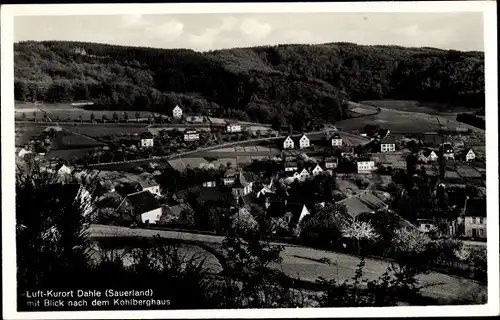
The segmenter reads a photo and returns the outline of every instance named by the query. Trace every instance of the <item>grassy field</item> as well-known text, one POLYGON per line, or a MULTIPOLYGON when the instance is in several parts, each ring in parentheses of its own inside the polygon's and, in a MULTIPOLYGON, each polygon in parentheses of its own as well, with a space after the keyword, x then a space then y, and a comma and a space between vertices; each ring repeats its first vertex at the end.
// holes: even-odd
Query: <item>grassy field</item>
POLYGON ((440 115, 444 116, 451 115, 455 115, 459 113, 466 112, 468 113, 477 111, 481 108, 473 109, 466 107, 441 103, 425 102, 414 101, 408 100, 370 100, 361 102, 365 104, 377 107, 394 110, 401 111, 424 113, 434 115, 440 115))
MULTIPOLYGON (((124 119, 124 111, 98 110, 87 110, 67 104, 57 103, 55 104, 45 103, 41 105, 35 105, 32 103, 16 103, 15 106, 16 120, 21 120, 23 116, 21 115, 24 113, 27 119, 33 119, 33 112, 36 112, 36 119, 43 119, 43 112, 46 112, 51 119, 55 120, 58 116, 62 122, 67 119, 74 120, 80 120, 80 116, 85 121, 89 121, 91 118, 91 114, 94 114, 95 119, 102 119, 103 116, 106 116, 108 120, 112 120, 113 114, 114 112, 118 113, 119 119, 124 119)), ((138 113, 141 119, 145 119, 155 114, 147 111, 126 111, 130 120, 135 120, 135 114, 138 113)))
POLYGON ((456 130, 465 130, 468 128, 475 131, 481 130, 458 122, 452 119, 440 116, 414 112, 409 112, 385 109, 382 108, 380 114, 343 120, 336 123, 336 126, 339 130, 351 132, 355 130, 362 130, 367 125, 378 125, 382 128, 388 129, 394 133, 415 133, 434 132, 441 129, 456 130))

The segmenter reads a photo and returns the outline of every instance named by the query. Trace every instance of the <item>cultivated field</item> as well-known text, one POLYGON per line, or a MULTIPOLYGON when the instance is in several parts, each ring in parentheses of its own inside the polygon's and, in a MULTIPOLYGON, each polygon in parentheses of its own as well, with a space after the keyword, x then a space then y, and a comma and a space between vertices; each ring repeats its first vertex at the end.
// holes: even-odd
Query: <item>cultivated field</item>
POLYGON ((427 102, 423 102, 407 100, 370 100, 361 102, 364 104, 382 108, 400 111, 413 112, 424 113, 434 115, 449 116, 453 115, 455 116, 459 113, 468 112, 474 112, 479 110, 479 108, 473 109, 461 106, 452 105, 440 103, 427 102))

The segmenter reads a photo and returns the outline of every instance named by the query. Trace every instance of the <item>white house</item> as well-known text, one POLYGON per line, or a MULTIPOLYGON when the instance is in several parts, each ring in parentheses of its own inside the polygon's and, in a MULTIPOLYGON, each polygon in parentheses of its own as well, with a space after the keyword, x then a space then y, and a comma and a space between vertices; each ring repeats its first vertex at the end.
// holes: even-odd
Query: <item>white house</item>
POLYGON ((299 140, 299 148, 302 149, 310 147, 310 142, 309 138, 305 135, 304 136, 303 134, 299 140))
POLYGON ((298 178, 302 181, 303 181, 308 178, 309 178, 310 174, 307 170, 307 169, 304 168, 300 173, 300 178, 298 178))
POLYGON ((285 170, 285 172, 293 171, 297 171, 298 169, 297 163, 295 162, 285 162, 284 166, 285 170))
POLYGON ((148 191, 155 195, 160 196, 161 194, 159 185, 155 183, 151 183, 150 181, 140 181, 137 186, 139 191, 148 191))
POLYGON ((226 132, 232 133, 241 132, 242 130, 241 125, 232 122, 228 122, 226 125, 226 132))
POLYGON ((331 146, 336 147, 341 147, 343 141, 341 136, 337 133, 335 133, 331 138, 330 136, 331 146))
POLYGON ((437 160, 438 158, 437 153, 431 150, 427 150, 420 153, 418 159, 424 162, 433 162, 437 160))
POLYGON ((60 176, 70 175, 72 173, 73 169, 63 164, 62 164, 57 171, 57 174, 60 176))
POLYGON ((465 155, 465 161, 469 162, 470 161, 474 160, 476 157, 475 153, 474 152, 471 148, 467 148, 469 149, 466 149, 464 153, 465 155))
POLYGON ((206 181, 202 183, 203 187, 216 187, 216 182, 214 181, 206 181))
POLYGON ((155 224, 161 219, 162 213, 162 207, 150 191, 141 191, 126 196, 115 211, 120 213, 123 219, 132 222, 135 220, 140 223, 145 224, 155 224))
POLYGON ((396 150, 395 145, 395 140, 390 137, 386 137, 382 139, 381 138, 380 144, 381 152, 393 152, 396 150))
POLYGON ((141 147, 146 148, 153 147, 154 143, 153 135, 152 134, 148 132, 148 133, 141 135, 141 139, 140 144, 141 147))
POLYGON ((183 112, 181 108, 177 105, 176 106, 172 111, 173 117, 176 119, 181 119, 183 114, 183 112))
POLYGON ((464 230, 465 236, 472 238, 487 238, 487 221, 486 210, 487 212, 486 203, 486 199, 470 199, 466 198, 464 210, 464 230))
POLYGON ((294 142, 292 138, 290 137, 292 136, 286 136, 288 137, 284 140, 283 145, 283 149, 294 149, 294 142))
POLYGON ((189 141, 195 141, 199 140, 199 133, 195 130, 186 130, 184 133, 184 141, 188 142, 189 141))
POLYGON ((253 183, 248 181, 245 177, 242 172, 239 172, 232 186, 232 193, 235 197, 244 196, 248 195, 252 190, 253 183))
POLYGON ((375 161, 369 158, 361 158, 357 159, 357 169, 358 173, 370 173, 375 170, 375 161))
POLYGON ((320 166, 319 163, 312 171, 312 173, 314 176, 319 174, 323 172, 323 170, 320 166))
POLYGON ((264 186, 256 193, 256 197, 259 198, 262 196, 265 196, 266 194, 270 194, 274 193, 272 189, 268 186, 264 186))

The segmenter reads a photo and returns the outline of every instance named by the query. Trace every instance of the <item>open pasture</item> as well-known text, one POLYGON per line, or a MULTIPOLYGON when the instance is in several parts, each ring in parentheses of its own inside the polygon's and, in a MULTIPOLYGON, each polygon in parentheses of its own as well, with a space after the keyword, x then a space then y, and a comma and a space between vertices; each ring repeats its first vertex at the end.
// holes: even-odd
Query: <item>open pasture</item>
POLYGON ((369 105, 381 108, 399 111, 413 112, 430 114, 431 115, 439 115, 444 116, 455 115, 459 113, 466 112, 473 112, 479 110, 479 108, 475 109, 470 108, 461 106, 447 104, 441 103, 427 102, 423 102, 408 100, 369 100, 367 101, 362 101, 363 104, 369 105))
POLYGON ((392 133, 409 133, 407 132, 417 133, 434 132, 441 129, 454 130, 463 130, 471 126, 466 126, 454 120, 435 115, 413 112, 408 112, 385 109, 381 109, 381 112, 375 115, 368 116, 343 120, 336 123, 336 127, 340 130, 345 131, 349 131, 362 130, 367 125, 378 125, 383 128, 389 129, 392 133))

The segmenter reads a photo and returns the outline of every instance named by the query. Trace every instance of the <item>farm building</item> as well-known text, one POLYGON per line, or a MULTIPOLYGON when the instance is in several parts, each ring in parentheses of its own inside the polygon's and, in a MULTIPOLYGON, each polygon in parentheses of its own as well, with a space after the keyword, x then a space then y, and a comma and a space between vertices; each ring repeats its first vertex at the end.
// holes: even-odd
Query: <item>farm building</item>
POLYGON ((287 150, 288 149, 294 149, 295 144, 291 136, 287 136, 285 140, 283 142, 283 149, 287 150))
POLYGON ((472 238, 478 238, 487 239, 487 216, 486 199, 467 199, 467 197, 465 201, 464 216, 464 228, 465 236, 472 238))
POLYGON ((246 178, 243 172, 240 171, 236 177, 233 184, 232 185, 232 194, 236 197, 245 196, 249 194, 252 190, 253 183, 246 178))
POLYGON ((394 152, 396 149, 396 143, 394 138, 390 137, 385 137, 381 139, 380 144, 380 151, 383 152, 394 152))
POLYGON ((343 143, 342 137, 337 133, 335 133, 329 138, 331 146, 335 147, 339 147, 342 146, 342 141, 343 143))
POLYGON ((461 154, 461 159, 467 162, 473 161, 476 157, 476 155, 472 148, 466 148, 461 154))
POLYGON ((235 181, 238 175, 238 171, 232 168, 228 168, 230 169, 227 169, 224 175, 223 182, 225 186, 229 186, 233 184, 235 181))
POLYGON ((356 160, 357 165, 357 169, 358 173, 370 173, 376 169, 375 162, 374 160, 368 157, 361 157, 356 160))
POLYGON ((185 130, 184 135, 184 141, 188 142, 189 141, 195 141, 199 140, 199 133, 195 130, 189 129, 191 130, 185 130))
POLYGON ((369 192, 365 192, 354 196, 352 196, 338 202, 345 205, 348 214, 351 218, 356 219, 362 214, 372 214, 379 210, 386 209, 388 208, 387 204, 373 194, 369 192))
POLYGON ((286 161, 284 165, 284 169, 286 172, 291 171, 296 171, 298 169, 297 162, 293 161, 286 161))
POLYGON ((418 156, 418 160, 422 162, 433 162, 438 160, 438 156, 434 150, 427 149, 420 152, 419 152, 418 156))
POLYGON ((226 132, 230 133, 234 133, 241 132, 242 130, 241 125, 235 122, 227 122, 226 125, 226 132))
POLYGON ((444 157, 442 158, 450 159, 454 160, 454 150, 452 145, 450 142, 446 142, 442 144, 439 149, 440 156, 444 157))
POLYGON ((305 134, 301 136, 299 140, 299 147, 300 149, 309 148, 310 146, 310 140, 305 134))
POLYGON ((177 104, 176 107, 172 110, 172 114, 175 119, 181 119, 183 114, 183 111, 177 104))
POLYGON ((161 196, 160 187, 157 183, 154 183, 150 181, 144 181, 142 180, 137 182, 137 187, 138 191, 148 191, 152 193, 154 195, 161 196))
POLYGON ((121 216, 123 220, 132 222, 135 220, 140 223, 147 224, 156 224, 161 219, 162 213, 162 207, 150 191, 140 191, 135 193, 130 194, 125 197, 116 210, 121 216))
POLYGON ((323 170, 319 164, 317 165, 316 165, 312 171, 312 173, 314 176, 319 174, 323 172, 323 170))
POLYGON ((144 148, 146 148, 153 147, 154 143, 153 135, 149 132, 144 132, 146 133, 142 133, 140 137, 141 138, 140 142, 140 146, 144 148))

